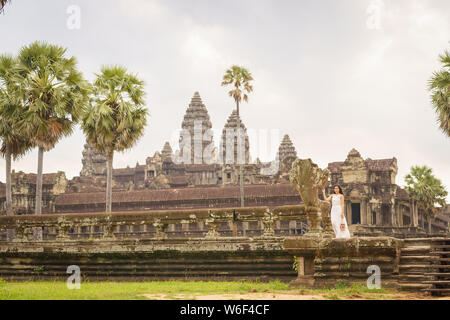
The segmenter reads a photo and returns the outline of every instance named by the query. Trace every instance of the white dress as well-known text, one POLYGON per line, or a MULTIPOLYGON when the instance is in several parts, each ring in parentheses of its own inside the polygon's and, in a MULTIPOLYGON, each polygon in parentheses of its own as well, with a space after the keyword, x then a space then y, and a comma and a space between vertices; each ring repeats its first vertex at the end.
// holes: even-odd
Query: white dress
POLYGON ((350 238, 350 235, 347 223, 346 218, 342 219, 341 214, 342 214, 341 199, 341 195, 332 195, 332 201, 331 218, 332 226, 336 236, 336 238, 350 238), (341 231, 341 227, 340 227, 343 222, 345 225, 345 231, 341 231))

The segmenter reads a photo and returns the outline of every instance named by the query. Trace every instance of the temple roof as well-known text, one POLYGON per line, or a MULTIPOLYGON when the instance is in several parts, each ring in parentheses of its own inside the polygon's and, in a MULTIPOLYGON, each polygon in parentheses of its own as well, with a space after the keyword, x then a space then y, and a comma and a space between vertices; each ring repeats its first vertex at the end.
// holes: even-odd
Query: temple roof
POLYGON ((349 152, 349 153, 347 157, 347 159, 352 158, 362 158, 360 153, 354 148, 349 152))
MULTIPOLYGON (((234 198, 238 199, 240 196, 240 186, 231 186, 229 187, 184 188, 177 189, 151 190, 136 190, 129 192, 114 192, 113 201, 118 203, 135 202, 150 202, 169 201, 203 199, 213 199, 234 198)), ((246 198, 260 198, 275 197, 298 196, 300 204, 300 198, 297 193, 290 184, 279 184, 275 185, 245 185, 245 194, 246 198)), ((63 194, 57 197, 56 201, 56 205, 70 205, 100 203, 105 203, 105 192, 96 192, 94 193, 81 193, 63 194)))
POLYGON ((190 165, 186 166, 186 171, 189 172, 201 172, 212 171, 216 171, 216 165, 214 164, 192 164, 194 165, 190 165))
POLYGON ((199 94, 199 92, 195 92, 190 104, 186 111, 182 124, 182 129, 187 129, 192 133, 194 129, 194 121, 202 121, 203 128, 211 129, 212 125, 210 119, 207 109, 202 100, 199 94))
POLYGON ((365 160, 365 162, 369 169, 373 171, 388 171, 392 170, 392 167, 396 166, 396 158, 391 158, 393 159, 387 159, 373 160, 369 159, 365 160))
POLYGON ((289 136, 289 135, 286 134, 283 139, 279 147, 278 154, 279 160, 282 161, 288 157, 298 158, 297 157, 297 153, 293 144, 289 136))
MULTIPOLYGON (((219 161, 222 163, 228 162, 232 159, 227 159, 227 146, 231 143, 233 147, 233 163, 235 164, 239 162, 238 155, 238 150, 239 144, 235 131, 238 126, 238 122, 240 122, 239 128, 243 131, 244 135, 245 161, 245 163, 250 163, 249 143, 249 139, 245 125, 238 114, 236 109, 231 113, 226 122, 222 131, 219 149, 220 150, 219 157, 219 161), (232 142, 234 139, 234 147, 232 142)), ((231 154, 228 156, 231 157, 231 154)))
POLYGON ((206 147, 211 143, 213 143, 213 138, 211 134, 210 139, 211 140, 205 139, 205 133, 212 128, 212 126, 208 112, 200 97, 199 93, 195 92, 190 104, 185 114, 182 124, 183 131, 180 133, 179 148, 180 152, 179 154, 182 159, 185 159, 184 152, 190 152, 190 162, 184 164, 204 163, 208 160, 203 153, 206 147), (196 147, 198 143, 201 145, 200 152, 196 151, 196 147))
POLYGON ((119 169, 113 169, 113 176, 123 176, 134 175, 135 173, 135 168, 121 168, 119 169))
POLYGON ((181 176, 168 176, 168 180, 170 185, 173 186, 183 186, 188 185, 188 177, 184 175, 179 175, 181 176))
POLYGON ((171 159, 172 157, 173 151, 171 147, 169 142, 165 142, 164 146, 161 153, 163 159, 171 159))
POLYGON ((346 160, 343 162, 334 162, 328 164, 328 169, 333 173, 337 173, 341 171, 343 166, 350 164, 354 159, 362 159, 356 161, 362 161, 367 168, 372 171, 390 171, 397 167, 397 160, 395 157, 391 159, 381 159, 373 160, 369 158, 364 161, 360 154, 356 149, 352 149, 349 153, 346 160))
MULTIPOLYGON (((16 180, 15 179, 19 180, 24 180, 31 184, 36 184, 37 174, 31 173, 26 173, 19 171, 21 172, 13 172, 12 175, 12 181, 16 180)), ((63 175, 65 178, 65 173, 63 172, 56 172, 58 173, 53 173, 43 174, 43 182, 41 182, 45 185, 51 185, 56 183, 56 179, 57 177, 63 175)))
POLYGON ((400 200, 409 200, 410 198, 409 194, 405 190, 400 187, 398 187, 396 193, 396 198, 400 200))
POLYGON ((240 120, 240 128, 244 130, 246 133, 246 128, 240 116, 238 116, 237 111, 238 110, 234 109, 228 118, 227 121, 224 126, 223 131, 224 133, 226 129, 236 129, 238 125, 238 120, 240 120))

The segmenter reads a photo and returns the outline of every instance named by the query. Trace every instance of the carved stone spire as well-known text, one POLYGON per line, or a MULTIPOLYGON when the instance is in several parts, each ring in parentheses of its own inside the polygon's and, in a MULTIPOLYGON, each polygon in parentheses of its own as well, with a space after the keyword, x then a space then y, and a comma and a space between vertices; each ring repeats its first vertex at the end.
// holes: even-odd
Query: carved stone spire
POLYGON ((213 143, 212 127, 209 115, 205 105, 204 105, 198 92, 195 92, 190 104, 185 114, 182 124, 182 131, 180 137, 180 155, 184 160, 185 164, 201 164, 206 163, 207 158, 202 156, 206 147, 213 143), (186 155, 185 152, 189 153, 190 157, 186 155), (190 158, 190 163, 188 163, 190 158))
POLYGON ((289 136, 289 135, 286 134, 283 139, 279 147, 278 156, 280 162, 284 162, 286 158, 291 158, 296 159, 297 157, 297 153, 295 148, 289 136))
POLYGON ((356 149, 352 149, 349 153, 345 162, 347 164, 359 164, 357 165, 362 166, 364 165, 364 161, 361 155, 356 149))
POLYGON ((361 158, 361 155, 354 147, 349 153, 347 157, 347 159, 354 158, 361 158))
POLYGON ((173 152, 169 142, 166 142, 164 145, 164 146, 161 153, 163 161, 172 161, 172 156, 173 152))
POLYGON ((82 171, 80 172, 80 176, 85 177, 91 177, 104 176, 106 175, 107 161, 107 157, 101 153, 97 151, 87 143, 84 145, 84 149, 82 153, 82 171))
POLYGON ((247 134, 247 130, 244 124, 238 115, 236 110, 233 110, 226 123, 224 126, 222 133, 220 149, 221 151, 221 162, 225 164, 240 164, 241 161, 238 162, 238 152, 239 144, 243 144, 243 151, 240 152, 245 151, 245 162, 247 165, 250 161, 249 144, 249 138, 247 134), (242 141, 238 141, 238 134, 236 131, 238 124, 238 120, 240 120, 240 126, 241 132, 243 136, 242 141), (229 150, 229 153, 227 157, 227 148, 232 147, 233 150, 229 150))

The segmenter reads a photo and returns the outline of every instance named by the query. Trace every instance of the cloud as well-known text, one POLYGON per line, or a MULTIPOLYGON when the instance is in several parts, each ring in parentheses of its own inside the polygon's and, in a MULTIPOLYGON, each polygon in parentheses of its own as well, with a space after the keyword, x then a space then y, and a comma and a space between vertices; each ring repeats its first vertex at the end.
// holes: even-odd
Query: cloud
MULTIPOLYGON (((284 1, 282 5, 274 1, 264 0, 216 2, 199 0, 163 0, 69 1, 53 4, 24 0, 10 5, 6 14, 0 18, 0 26, 10 31, 2 39, 2 47, 11 52, 34 39, 43 39, 65 45, 78 59, 85 76, 91 80, 102 64, 119 63, 127 66, 130 71, 135 72, 146 82, 147 104, 151 115, 145 135, 134 148, 116 155, 114 165, 118 167, 132 166, 159 151, 175 130, 180 128, 183 117, 194 91, 199 91, 208 109, 214 129, 219 133, 235 105, 220 84, 225 69, 233 64, 245 65, 255 77, 254 89, 248 104, 243 105, 241 111, 243 121, 249 129, 279 129, 280 135, 289 134, 301 158, 311 158, 324 167, 330 162, 344 160, 351 149, 356 146, 364 158, 398 158, 399 172, 397 183, 403 184, 403 177, 412 165, 425 164, 433 168, 436 175, 450 188, 450 142, 438 129, 425 83, 434 71, 439 68, 438 55, 450 46, 450 2, 446 0, 423 1, 415 0, 384 0, 380 13, 381 29, 367 29, 368 7, 372 1, 335 0, 313 1, 284 1), (66 27, 66 8, 71 3, 81 7, 82 29, 70 32, 66 27), (29 19, 21 19, 24 12, 29 13, 29 19), (43 14, 32 15, 36 10, 43 14)), ((64 170, 69 177, 80 174, 84 136, 78 128, 72 136, 61 141, 55 149, 45 155, 44 172, 64 170)), ((37 155, 32 152, 12 167, 35 173, 37 155)), ((258 142, 250 142, 250 148, 256 153, 259 147, 258 142)), ((4 181, 4 170, 0 170, 0 179, 4 181)))
POLYGON ((165 1, 155 0, 119 0, 119 7, 122 12, 133 19, 137 19, 141 23, 148 24, 152 24, 160 22, 166 20, 170 16, 170 12, 163 3, 165 1))

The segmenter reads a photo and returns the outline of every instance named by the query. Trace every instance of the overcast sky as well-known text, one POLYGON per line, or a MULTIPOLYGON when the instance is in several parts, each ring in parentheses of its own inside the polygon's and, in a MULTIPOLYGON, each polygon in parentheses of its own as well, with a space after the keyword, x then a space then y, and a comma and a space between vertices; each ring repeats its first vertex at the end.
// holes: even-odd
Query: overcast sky
MULTIPOLYGON (((243 65, 251 71, 256 81, 249 102, 241 107, 241 116, 247 128, 255 130, 273 130, 280 135, 276 147, 284 134, 289 134, 300 158, 311 158, 323 168, 330 162, 344 161, 351 148, 356 148, 364 158, 379 159, 397 157, 399 169, 397 183, 403 187, 405 176, 412 165, 429 165, 450 192, 450 139, 440 132, 427 90, 427 82, 433 71, 439 69, 438 55, 450 48, 450 0, 323 0, 319 1, 217 0, 70 0, 12 0, 0 17, 1 40, 0 52, 16 54, 21 47, 35 40, 44 40, 67 47, 69 54, 75 56, 86 78, 92 80, 102 64, 122 64, 146 82, 146 100, 150 115, 145 135, 134 148, 115 156, 115 168, 145 163, 145 158, 162 149, 165 141, 171 141, 173 149, 176 134, 194 92, 199 91, 211 117, 213 128, 221 131, 234 106, 220 82, 225 70, 233 64, 243 65)), ((73 135, 64 139, 44 157, 44 172, 65 171, 69 179, 81 172, 81 154, 85 139, 78 127, 73 135)), ((37 172, 37 150, 12 165, 14 170, 37 172)), ((276 148, 270 148, 270 154, 250 140, 252 157, 267 161, 274 159, 276 148)), ((0 163, 0 180, 4 181, 4 159, 0 163)))

